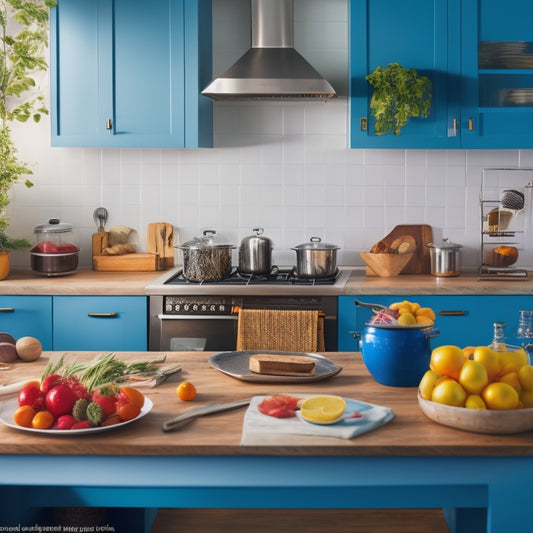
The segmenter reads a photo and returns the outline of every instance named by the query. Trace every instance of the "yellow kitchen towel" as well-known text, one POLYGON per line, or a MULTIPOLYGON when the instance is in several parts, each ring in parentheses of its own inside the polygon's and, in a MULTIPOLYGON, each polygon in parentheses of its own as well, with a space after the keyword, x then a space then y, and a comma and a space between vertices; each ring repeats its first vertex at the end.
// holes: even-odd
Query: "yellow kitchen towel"
POLYGON ((318 310, 254 309, 239 309, 237 343, 236 350, 294 351, 309 352, 324 351, 324 330, 323 319, 318 310))

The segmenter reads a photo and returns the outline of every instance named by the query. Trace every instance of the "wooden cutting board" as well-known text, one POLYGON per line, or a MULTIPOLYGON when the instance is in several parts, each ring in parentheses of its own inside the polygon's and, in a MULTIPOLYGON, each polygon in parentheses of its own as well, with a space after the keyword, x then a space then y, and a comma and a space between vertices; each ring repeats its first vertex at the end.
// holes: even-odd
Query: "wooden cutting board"
POLYGON ((172 224, 168 223, 149 223, 147 227, 147 252, 150 253, 156 254, 157 258, 157 270, 166 270, 172 268, 174 265, 174 229, 172 224))
MULTIPOLYGON (((416 250, 413 257, 402 271, 402 274, 431 274, 430 252, 426 245, 431 242, 433 242, 432 229, 430 225, 398 225, 385 237, 380 241, 390 246, 395 239, 404 235, 412 236, 415 240, 416 244, 416 250)), ((367 268, 366 275, 376 275, 371 270, 367 268)))

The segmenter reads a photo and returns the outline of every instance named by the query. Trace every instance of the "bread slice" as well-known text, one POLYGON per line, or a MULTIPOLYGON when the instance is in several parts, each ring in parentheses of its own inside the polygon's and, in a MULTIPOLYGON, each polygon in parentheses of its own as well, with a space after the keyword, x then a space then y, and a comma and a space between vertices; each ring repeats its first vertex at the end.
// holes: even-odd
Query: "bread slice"
POLYGON ((313 374, 316 369, 316 362, 313 358, 305 356, 286 355, 266 354, 255 354, 250 356, 249 361, 249 368, 252 372, 261 374, 282 375, 304 375, 313 374))

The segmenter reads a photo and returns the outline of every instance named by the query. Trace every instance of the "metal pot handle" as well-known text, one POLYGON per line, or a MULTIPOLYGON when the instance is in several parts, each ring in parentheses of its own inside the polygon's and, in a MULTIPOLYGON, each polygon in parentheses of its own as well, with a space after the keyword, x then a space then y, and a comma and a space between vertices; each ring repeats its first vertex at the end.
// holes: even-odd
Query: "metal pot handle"
POLYGON ((438 329, 434 328, 433 328, 427 332, 428 338, 431 338, 436 337, 440 335, 440 331, 438 329))

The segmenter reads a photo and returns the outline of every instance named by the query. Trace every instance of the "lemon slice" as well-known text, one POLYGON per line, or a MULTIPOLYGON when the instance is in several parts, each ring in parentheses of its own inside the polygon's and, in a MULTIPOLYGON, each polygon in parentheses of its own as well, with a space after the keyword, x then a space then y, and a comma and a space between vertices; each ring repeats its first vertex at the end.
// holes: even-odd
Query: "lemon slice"
POLYGON ((314 396, 303 401, 300 407, 300 416, 305 420, 310 422, 323 423, 331 422, 341 417, 345 410, 346 406, 346 401, 342 398, 338 396, 314 396))

